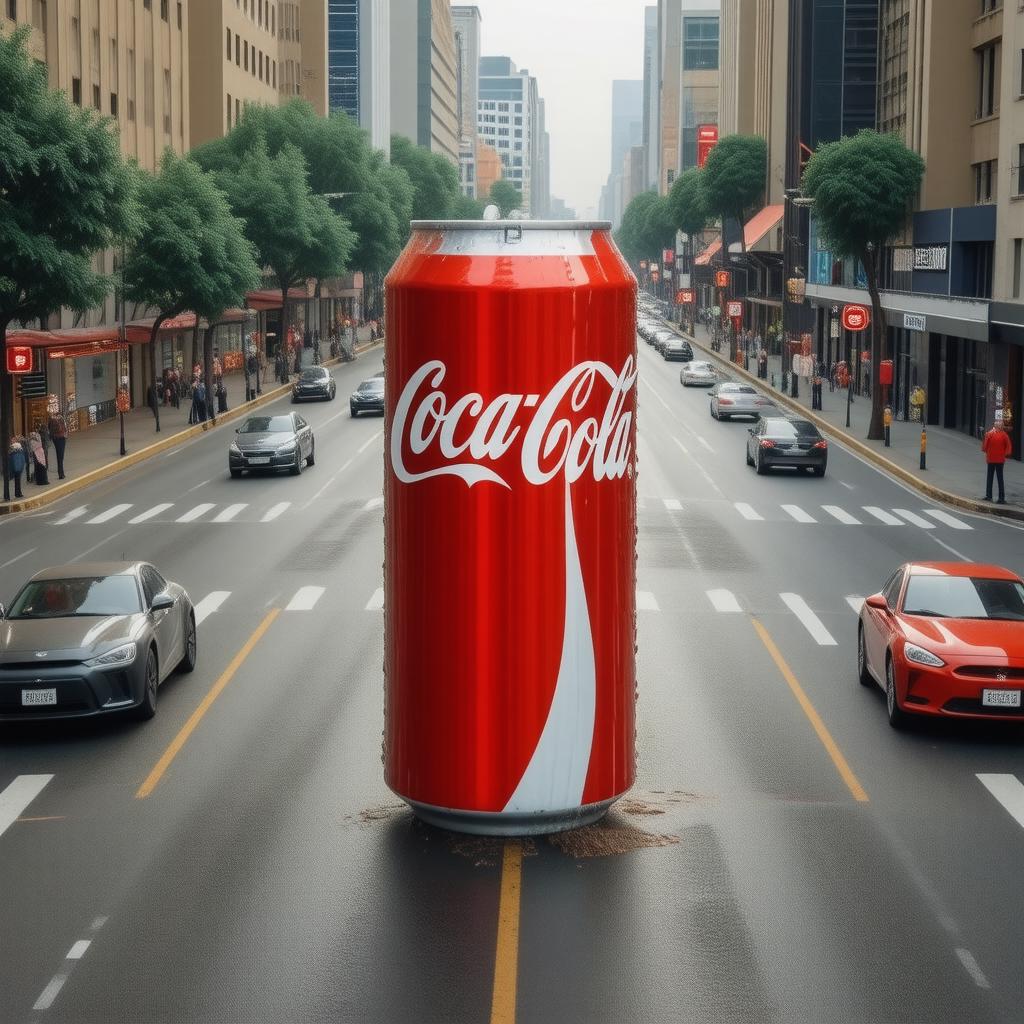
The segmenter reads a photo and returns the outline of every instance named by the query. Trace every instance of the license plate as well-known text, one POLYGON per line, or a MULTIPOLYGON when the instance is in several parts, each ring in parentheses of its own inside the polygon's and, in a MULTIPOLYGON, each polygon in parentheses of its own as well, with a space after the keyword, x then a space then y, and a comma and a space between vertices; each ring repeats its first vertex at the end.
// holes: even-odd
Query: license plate
POLYGON ((1021 707, 1021 690, 993 689, 984 689, 982 699, 983 706, 1000 707, 1021 707))
POLYGON ((247 460, 250 465, 264 465, 269 464, 271 460, 270 457, 251 457, 247 460))
POLYGON ((48 689, 38 689, 22 690, 22 706, 49 705, 57 705, 57 696, 55 687, 48 689))

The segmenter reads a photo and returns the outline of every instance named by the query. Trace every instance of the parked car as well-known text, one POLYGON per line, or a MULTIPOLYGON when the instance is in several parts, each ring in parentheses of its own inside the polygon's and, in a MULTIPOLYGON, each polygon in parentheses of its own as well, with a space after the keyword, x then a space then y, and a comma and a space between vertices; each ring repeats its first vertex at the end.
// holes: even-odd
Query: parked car
POLYGON ((293 403, 308 399, 334 400, 336 392, 336 383, 330 372, 322 366, 304 368, 293 386, 292 399, 293 403))
POLYGON ((182 586, 168 581, 147 561, 63 565, 38 572, 21 588, 6 609, 0 604, 0 720, 86 717, 125 712, 146 720, 156 714, 158 687, 177 669, 191 673, 197 662, 196 620, 192 603, 182 586))
POLYGON ((1001 567, 971 563, 907 562, 894 572, 880 592, 865 599, 858 621, 857 670, 862 686, 878 685, 885 691, 888 719, 893 728, 903 728, 913 716, 1004 719, 1024 721, 1024 583, 1018 575, 1001 567))
POLYGON ((236 437, 229 447, 229 469, 232 477, 240 477, 245 470, 272 470, 287 469, 294 475, 300 475, 303 465, 313 466, 315 462, 315 440, 312 429, 306 421, 295 412, 276 415, 254 415, 247 418, 236 431, 236 437))
POLYGON ((355 419, 361 412, 375 412, 384 413, 384 400, 385 382, 383 377, 374 377, 362 382, 357 389, 350 397, 350 414, 355 419))
POLYGON ((681 360, 687 362, 691 362, 694 356, 692 347, 688 342, 681 338, 674 336, 665 340, 661 350, 663 358, 668 361, 676 361, 681 360))
POLYGON ((754 466, 758 474, 765 474, 771 469, 779 467, 793 467, 799 470, 808 469, 816 476, 824 476, 827 464, 828 445, 814 424, 806 420, 768 414, 761 416, 756 426, 750 428, 747 443, 746 459, 748 465, 754 466))
POLYGON ((684 364, 680 372, 680 382, 684 387, 695 386, 712 386, 718 382, 718 374, 713 365, 705 361, 691 361, 684 364))
POLYGON ((771 398, 763 397, 753 386, 732 382, 720 382, 713 387, 709 393, 709 406, 711 416, 716 419, 727 420, 737 416, 748 416, 756 419, 770 410, 778 410, 771 398))

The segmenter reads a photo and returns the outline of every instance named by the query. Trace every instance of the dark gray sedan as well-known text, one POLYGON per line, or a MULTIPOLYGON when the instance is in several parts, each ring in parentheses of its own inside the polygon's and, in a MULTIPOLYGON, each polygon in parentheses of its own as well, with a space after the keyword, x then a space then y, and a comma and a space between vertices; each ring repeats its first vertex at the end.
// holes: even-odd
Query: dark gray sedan
POLYGON ((362 382, 357 389, 350 397, 350 412, 353 419, 363 412, 373 412, 384 413, 384 400, 385 382, 383 377, 376 376, 362 382))
POLYGON ((760 476, 774 468, 789 467, 799 470, 808 469, 815 476, 824 476, 827 467, 828 445, 814 424, 806 420, 765 413, 759 420, 756 426, 749 429, 746 457, 747 465, 754 467, 760 476))
POLYGON ((24 585, 7 608, 0 605, 0 720, 89 717, 124 711, 146 720, 156 714, 158 686, 176 669, 192 672, 197 662, 196 620, 192 603, 183 587, 166 580, 151 564, 142 562, 68 565, 41 571, 24 585))
POLYGON ((335 398, 336 390, 336 384, 334 378, 326 368, 317 366, 304 368, 293 386, 292 401, 296 403, 301 401, 315 399, 331 401, 335 398))
POLYGON ((313 466, 315 462, 315 440, 312 429, 302 417, 293 412, 279 415, 255 415, 248 417, 236 431, 236 437, 229 447, 229 469, 232 477, 240 477, 244 471, 288 469, 293 475, 300 475, 303 465, 313 466))

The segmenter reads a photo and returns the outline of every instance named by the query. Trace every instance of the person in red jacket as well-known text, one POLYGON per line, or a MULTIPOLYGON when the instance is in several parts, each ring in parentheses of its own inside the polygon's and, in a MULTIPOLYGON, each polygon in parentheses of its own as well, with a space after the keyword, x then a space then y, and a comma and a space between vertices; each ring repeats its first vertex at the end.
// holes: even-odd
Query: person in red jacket
POLYGON ((1005 504, 1004 475, 1004 464, 1006 460, 1012 453, 1012 443, 1001 422, 997 422, 985 435, 982 445, 982 451, 986 454, 987 468, 987 475, 985 501, 992 501, 993 477, 998 481, 998 504, 1005 504))

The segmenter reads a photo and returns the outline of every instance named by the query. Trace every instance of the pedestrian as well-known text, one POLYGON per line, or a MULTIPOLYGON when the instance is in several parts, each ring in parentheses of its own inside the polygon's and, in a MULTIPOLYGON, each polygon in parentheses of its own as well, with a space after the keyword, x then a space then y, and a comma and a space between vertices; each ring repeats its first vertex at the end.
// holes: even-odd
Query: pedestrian
POLYGON ((196 414, 196 423, 205 422, 207 418, 207 394, 204 382, 200 379, 196 384, 193 391, 193 404, 196 414))
POLYGON ((987 468, 986 491, 984 500, 992 502, 993 476, 998 483, 998 495, 997 504, 1005 504, 1004 473, 1004 465, 1006 460, 1012 453, 1012 441, 1003 426, 1002 420, 998 420, 995 424, 985 435, 981 447, 986 456, 987 468))
POLYGON ((48 422, 48 432, 52 440, 57 463, 58 479, 65 479, 64 460, 67 438, 67 423, 63 416, 58 410, 50 414, 48 422))
POLYGON ((50 437, 45 422, 41 419, 37 419, 35 425, 35 431, 39 436, 47 465, 49 462, 50 446, 50 437))
POLYGON ((48 485, 47 460, 46 452, 43 446, 39 431, 32 431, 29 436, 29 447, 33 466, 34 482, 38 485, 48 485))
POLYGON ((21 482, 21 476, 25 469, 27 462, 23 446, 18 439, 13 439, 9 447, 8 454, 8 464, 9 472, 14 481, 14 498, 23 498, 21 482))

